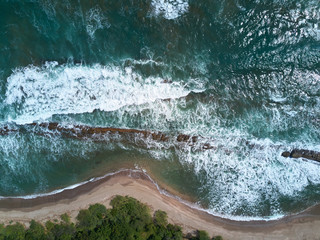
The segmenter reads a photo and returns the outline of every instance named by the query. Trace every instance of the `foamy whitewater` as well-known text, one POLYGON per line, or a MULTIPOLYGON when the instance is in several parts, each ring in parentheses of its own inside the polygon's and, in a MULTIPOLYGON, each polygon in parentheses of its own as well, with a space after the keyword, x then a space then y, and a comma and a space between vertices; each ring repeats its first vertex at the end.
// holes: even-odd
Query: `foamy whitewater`
POLYGON ((19 124, 31 123, 37 120, 45 120, 55 114, 62 114, 92 112, 97 109, 105 111, 113 111, 127 105, 139 105, 160 99, 177 98, 185 96, 190 92, 178 83, 169 84, 165 84, 161 78, 149 78, 145 79, 133 72, 130 66, 122 70, 117 67, 96 65, 92 67, 88 67, 79 65, 73 66, 57 66, 58 62, 48 62, 42 68, 31 66, 21 69, 16 69, 8 79, 5 103, 9 105, 18 105, 21 110, 15 112, 15 116, 8 116, 8 121, 13 121, 19 124))
POLYGON ((67 0, 62 3, 54 2, 28 3, 0 3, 0 10, 5 9, 0 26, 0 43, 5 46, 1 48, 0 71, 0 123, 3 135, 0 136, 0 196, 40 196, 49 192, 53 194, 69 186, 73 187, 128 165, 145 166, 155 177, 154 182, 162 182, 195 199, 195 205, 214 215, 243 220, 272 219, 300 212, 320 202, 320 164, 309 160, 285 158, 280 153, 298 148, 320 151, 320 60, 319 33, 320 11, 318 1, 198 1, 170 0, 89 2, 84 6, 67 0), (142 137, 138 134, 129 140, 117 136, 103 135, 84 140, 67 138, 62 134, 45 128, 25 124, 55 122, 71 130, 76 125, 144 130, 165 133, 170 139, 164 142, 142 137), (195 144, 176 141, 180 134, 199 136, 195 144), (204 150, 208 143, 212 148, 204 150))
POLYGON ((189 4, 188 6, 188 1, 184 0, 152 0, 152 4, 154 8, 153 11, 154 11, 156 15, 161 15, 165 18, 169 20, 171 20, 179 17, 183 14, 187 12, 188 10, 189 4))

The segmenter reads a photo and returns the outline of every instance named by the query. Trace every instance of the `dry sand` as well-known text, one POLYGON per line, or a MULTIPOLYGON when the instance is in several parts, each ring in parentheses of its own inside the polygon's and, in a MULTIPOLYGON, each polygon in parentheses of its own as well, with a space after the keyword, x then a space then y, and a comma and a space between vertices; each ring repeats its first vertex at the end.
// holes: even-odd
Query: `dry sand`
POLYGON ((26 224, 32 219, 42 222, 49 220, 58 219, 60 215, 66 212, 74 219, 80 209, 87 208, 90 204, 101 203, 109 207, 110 200, 116 195, 126 195, 131 196, 150 206, 153 211, 159 209, 166 211, 168 215, 169 222, 182 226, 185 232, 190 232, 196 229, 206 230, 212 236, 220 235, 225 239, 250 239, 254 240, 263 239, 279 239, 283 240, 306 239, 320 239, 320 210, 319 206, 313 207, 298 215, 288 217, 274 221, 253 221, 243 222, 224 219, 210 215, 205 212, 191 208, 172 197, 161 194, 158 190, 156 186, 144 172, 124 170, 112 176, 109 176, 94 182, 90 182, 73 189, 67 190, 57 194, 30 199, 4 199, 0 200, 0 218, 3 223, 15 222, 17 221, 26 224))

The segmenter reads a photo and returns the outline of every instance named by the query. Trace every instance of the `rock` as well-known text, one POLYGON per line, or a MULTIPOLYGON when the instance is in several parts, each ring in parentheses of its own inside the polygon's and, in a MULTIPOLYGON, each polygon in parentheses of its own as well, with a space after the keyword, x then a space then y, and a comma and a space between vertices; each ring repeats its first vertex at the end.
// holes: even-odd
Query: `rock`
POLYGON ((290 152, 286 151, 282 153, 281 156, 285 157, 287 157, 285 158, 290 157, 290 152))
MULTIPOLYGON (((104 136, 108 136, 109 141, 122 141, 131 143, 137 145, 142 146, 144 145, 140 141, 136 141, 137 137, 142 138, 150 138, 155 141, 162 142, 167 142, 171 139, 172 140, 177 140, 172 142, 177 145, 177 141, 179 146, 182 143, 186 144, 189 146, 196 146, 196 144, 201 137, 197 136, 192 136, 184 134, 180 134, 176 136, 171 135, 160 132, 156 132, 145 130, 132 129, 118 128, 113 128, 95 127, 83 125, 74 125, 70 128, 71 127, 65 127, 55 122, 45 123, 34 123, 23 125, 19 125, 19 128, 15 129, 8 128, 7 126, 0 128, 0 135, 7 135, 13 132, 28 132, 30 131, 36 134, 46 136, 59 134, 63 137, 76 139, 83 140, 91 139, 94 141, 103 141, 105 140, 104 136), (45 130, 51 130, 49 132, 45 130)), ((210 143, 201 144, 200 149, 205 150, 212 149, 214 148, 210 143)))
POLYGON ((294 149, 290 152, 286 151, 281 154, 283 157, 296 158, 303 158, 315 161, 320 162, 320 152, 312 151, 313 150, 299 149, 294 149))

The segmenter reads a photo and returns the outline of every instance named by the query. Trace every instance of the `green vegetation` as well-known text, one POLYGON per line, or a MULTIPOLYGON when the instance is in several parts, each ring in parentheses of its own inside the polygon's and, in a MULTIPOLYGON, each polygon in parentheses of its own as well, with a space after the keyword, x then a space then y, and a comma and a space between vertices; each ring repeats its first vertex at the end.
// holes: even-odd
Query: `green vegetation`
MULTIPOLYGON (((211 240, 206 231, 199 231, 193 236, 191 233, 184 237, 180 226, 168 224, 167 219, 167 214, 159 210, 155 212, 152 218, 149 208, 135 199, 130 197, 116 196, 111 202, 112 209, 106 209, 104 205, 99 204, 91 205, 88 209, 82 210, 78 214, 76 223, 71 222, 70 217, 66 214, 61 215, 61 220, 52 222, 50 221, 46 222, 45 226, 32 220, 27 230, 22 224, 17 223, 6 226, 0 224, 0 240, 73 240, 118 240, 122 239, 129 240, 177 240, 181 239, 204 240, 211 240)), ((222 239, 217 236, 215 239, 222 239)))

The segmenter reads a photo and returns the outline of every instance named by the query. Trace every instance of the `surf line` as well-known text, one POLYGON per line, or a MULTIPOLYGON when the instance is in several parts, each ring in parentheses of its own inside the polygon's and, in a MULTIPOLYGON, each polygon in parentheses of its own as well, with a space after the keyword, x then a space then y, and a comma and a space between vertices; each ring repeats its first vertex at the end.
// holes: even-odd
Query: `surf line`
MULTIPOLYGON (((176 146, 183 143, 194 148, 196 150, 207 150, 211 149, 215 150, 219 147, 213 146, 210 142, 211 140, 198 136, 194 136, 183 134, 179 134, 174 136, 160 132, 156 132, 145 130, 118 128, 95 127, 84 125, 73 125, 70 127, 61 125, 55 122, 49 122, 47 123, 34 123, 22 125, 17 125, 19 128, 11 128, 7 126, 0 128, 0 135, 7 135, 16 132, 32 132, 41 135, 48 135, 60 134, 64 137, 82 140, 91 139, 94 141, 121 141, 141 146, 144 144, 138 140, 142 138, 146 139, 150 139, 157 142, 168 142, 172 143, 176 146), (48 131, 42 131, 44 130, 50 130, 48 131)), ((297 158, 302 158, 320 162, 320 152, 303 149, 292 149, 294 150, 282 152, 281 157, 297 158)), ((227 153, 231 150, 225 149, 227 153)), ((248 141, 246 144, 250 145, 248 141)))

